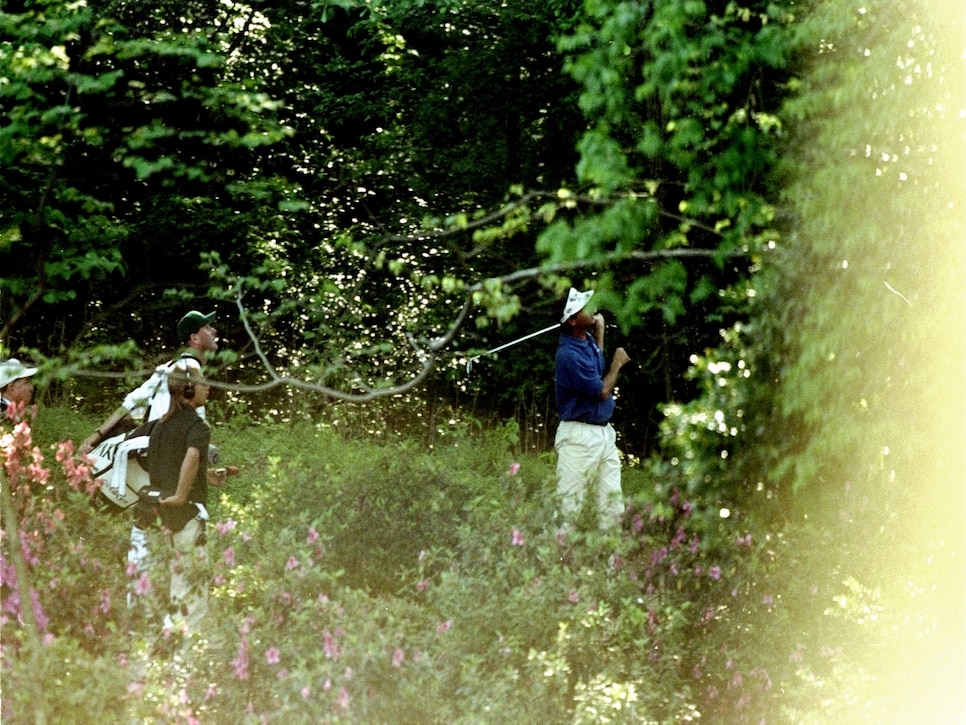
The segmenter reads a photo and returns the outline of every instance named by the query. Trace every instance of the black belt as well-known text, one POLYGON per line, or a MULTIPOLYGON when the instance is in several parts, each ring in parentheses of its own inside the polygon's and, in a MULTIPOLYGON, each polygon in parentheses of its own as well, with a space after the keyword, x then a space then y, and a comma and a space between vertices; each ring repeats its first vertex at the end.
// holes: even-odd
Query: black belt
POLYGON ((600 422, 595 422, 579 420, 570 420, 564 422, 579 422, 585 424, 603 427, 608 425, 610 421, 600 422))

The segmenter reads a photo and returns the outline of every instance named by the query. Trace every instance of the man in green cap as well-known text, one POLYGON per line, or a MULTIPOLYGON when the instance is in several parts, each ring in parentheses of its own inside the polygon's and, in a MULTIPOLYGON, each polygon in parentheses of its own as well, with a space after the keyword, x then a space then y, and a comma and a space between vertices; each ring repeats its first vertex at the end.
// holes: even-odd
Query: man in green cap
MULTIPOLYGON (((211 325, 215 312, 204 314, 193 309, 180 319, 177 326, 178 337, 185 348, 180 354, 168 362, 157 367, 151 377, 135 390, 128 394, 122 403, 81 445, 80 454, 85 455, 107 438, 117 434, 113 429, 126 420, 128 429, 135 427, 131 421, 147 422, 159 419, 166 413, 170 405, 167 382, 168 374, 175 364, 183 361, 188 367, 200 370, 208 355, 218 350, 217 330, 211 325)), ((203 419, 206 415, 203 407, 196 411, 203 419)))

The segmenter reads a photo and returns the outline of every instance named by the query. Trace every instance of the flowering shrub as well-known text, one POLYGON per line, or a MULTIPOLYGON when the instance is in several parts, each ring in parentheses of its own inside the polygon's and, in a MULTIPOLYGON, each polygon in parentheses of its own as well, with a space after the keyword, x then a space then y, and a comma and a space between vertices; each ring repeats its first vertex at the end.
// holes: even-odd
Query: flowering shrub
MULTIPOLYGON (((165 560, 136 578, 124 569, 130 519, 98 512, 89 505, 90 475, 67 443, 51 449, 57 466, 50 470, 27 420, 3 428, 4 487, 10 484, 27 581, 20 580, 7 533, 2 549, 3 722, 29 722, 42 709, 49 721, 262 722, 688 722, 743 723, 880 719, 888 707, 854 707, 874 675, 855 655, 857 646, 902 628, 882 592, 859 579, 816 574, 827 550, 848 545, 817 523, 768 532, 741 512, 669 487, 650 472, 637 470, 621 529, 603 533, 588 528, 557 536, 552 466, 545 458, 514 455, 504 439, 482 435, 469 446, 420 453, 404 443, 379 447, 312 428, 264 430, 257 441, 222 430, 223 456, 248 463, 210 506, 211 605, 201 631, 184 634, 177 622, 162 628, 165 560), (35 623, 23 616, 26 590, 35 623), (129 584, 136 605, 125 606, 129 584)), ((925 618, 918 633, 927 643, 925 618)))
POLYGON ((9 410, 9 418, 0 424, 0 453, 3 461, 4 515, 3 547, 0 556, 0 620, 5 691, 2 716, 5 722, 34 719, 27 715, 32 707, 47 708, 53 720, 70 721, 77 717, 71 703, 85 701, 85 716, 97 721, 116 720, 124 708, 125 684, 120 655, 118 632, 126 626, 126 612, 117 605, 124 601, 124 582, 117 552, 122 535, 112 520, 98 516, 88 503, 93 489, 89 468, 74 457, 70 441, 57 446, 54 456, 58 469, 48 469, 43 452, 33 443, 31 425, 34 411, 9 410), (58 701, 48 687, 52 681, 66 694, 58 701), (91 683, 96 683, 97 698, 89 702, 91 683), (20 551, 10 546, 15 537, 20 551), (28 595, 30 611, 25 611, 28 595))

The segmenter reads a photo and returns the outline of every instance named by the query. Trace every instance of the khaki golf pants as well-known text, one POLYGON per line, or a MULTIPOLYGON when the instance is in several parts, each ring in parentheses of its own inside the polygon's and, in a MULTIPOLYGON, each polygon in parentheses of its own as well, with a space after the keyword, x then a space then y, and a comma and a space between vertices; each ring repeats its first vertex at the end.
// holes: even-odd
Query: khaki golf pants
POLYGON ((557 491, 561 504, 561 510, 566 528, 573 525, 585 503, 587 494, 591 495, 597 510, 599 528, 606 529, 619 524, 624 507, 621 485, 621 462, 616 443, 616 432, 610 424, 602 426, 574 421, 562 421, 558 427, 555 440, 555 449, 558 457, 557 466, 557 491))

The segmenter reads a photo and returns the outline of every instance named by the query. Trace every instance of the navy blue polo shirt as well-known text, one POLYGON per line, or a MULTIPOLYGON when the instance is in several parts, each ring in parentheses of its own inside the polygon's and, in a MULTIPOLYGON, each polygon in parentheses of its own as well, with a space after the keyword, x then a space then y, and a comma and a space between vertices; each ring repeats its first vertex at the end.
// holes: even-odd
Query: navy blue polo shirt
POLYGON ((605 369, 603 353, 589 334, 584 340, 561 333, 555 360, 555 391, 559 418, 563 421, 577 421, 602 425, 609 422, 615 408, 615 401, 612 395, 604 400, 600 399, 605 369))

